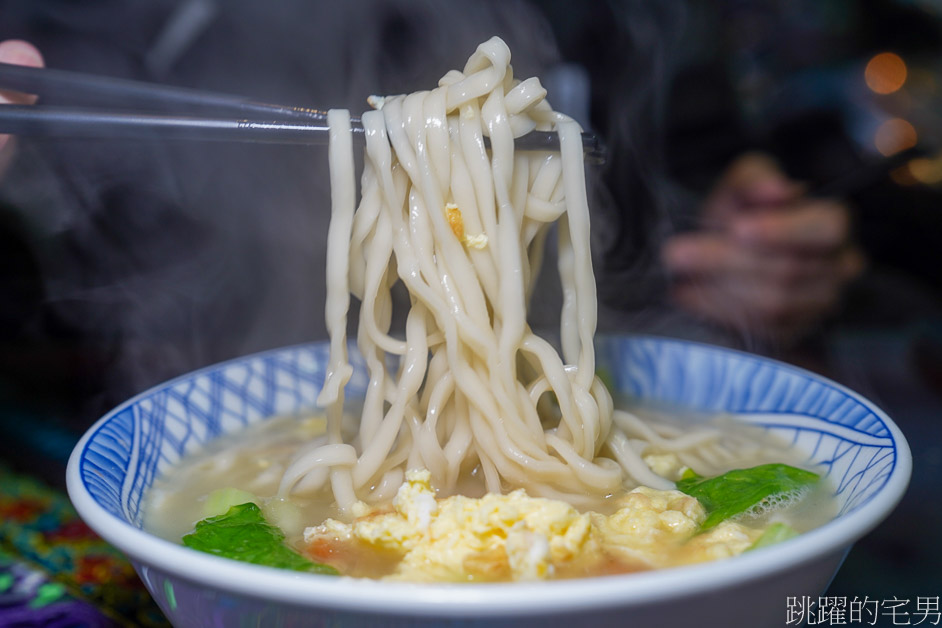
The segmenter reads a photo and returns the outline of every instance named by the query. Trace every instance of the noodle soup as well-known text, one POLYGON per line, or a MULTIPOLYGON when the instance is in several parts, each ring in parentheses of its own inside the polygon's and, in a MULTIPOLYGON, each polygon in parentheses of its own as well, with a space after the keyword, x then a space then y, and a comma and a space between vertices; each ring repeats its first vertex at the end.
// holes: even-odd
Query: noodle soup
POLYGON ((345 114, 332 115, 331 175, 335 193, 328 259, 330 357, 325 343, 241 358, 162 385, 115 409, 86 433, 69 461, 69 493, 83 519, 129 558, 171 622, 181 626, 372 624, 395 625, 490 624, 503 626, 638 625, 687 626, 705 622, 750 626, 780 625, 783 599, 821 594, 851 545, 888 514, 905 490, 912 463, 900 431, 873 404, 818 376, 754 356, 666 339, 615 338, 593 345, 596 317, 580 146, 572 125, 549 108, 536 85, 512 78, 507 48, 492 40, 431 92, 394 98, 364 120, 368 142, 362 202, 354 209, 353 169, 345 114), (749 448, 743 426, 715 427, 703 421, 621 412, 596 374, 596 350, 617 391, 637 399, 732 414, 787 438, 788 448, 842 489, 818 504, 827 492, 810 472, 784 465, 779 446, 749 448), (526 326, 525 306, 548 234, 557 233, 563 291, 561 352, 526 326), (837 506, 836 520, 779 547, 695 567, 630 575, 513 586, 430 586, 296 573, 337 573, 393 580, 496 581, 587 576, 664 567, 750 551, 828 519, 837 506), (561 151, 518 154, 512 141, 532 127, 558 133, 561 151), (347 356, 346 319, 351 295, 361 302, 356 355, 347 356), (407 316, 393 315, 392 288, 402 283, 411 295, 407 316), (344 415, 344 391, 357 399, 363 409, 344 415), (808 492, 797 508, 783 508, 783 499, 808 492), (264 570, 210 554, 281 568, 264 570), (317 407, 322 415, 283 417, 317 407), (194 549, 173 546, 150 531, 194 549), (758 463, 744 472, 723 470, 758 463))
MULTIPOLYGON (((461 498, 434 492, 428 477, 414 472, 399 492, 398 503, 380 503, 351 518, 345 516, 325 489, 284 499, 277 496, 280 479, 302 443, 321 436, 327 424, 323 416, 276 417, 216 441, 204 451, 191 455, 158 480, 148 493, 144 507, 146 529, 175 543, 192 531, 195 522, 224 511, 229 502, 254 501, 266 518, 284 531, 287 545, 301 554, 335 568, 344 575, 414 581, 486 581, 552 579, 632 572, 724 558, 748 550, 773 526, 784 524, 799 534, 831 519, 835 510, 825 483, 818 483, 800 495, 767 500, 748 512, 707 531, 703 529, 697 501, 676 491, 642 488, 605 496, 578 510, 557 501, 519 495, 487 495, 481 479, 473 472, 461 480, 461 498), (438 502, 432 521, 409 528, 409 520, 429 494, 438 502), (545 547, 543 559, 514 560, 514 542, 525 548, 517 553, 535 556, 545 547)), ((763 430, 725 418, 695 418, 698 434, 712 434, 711 447, 700 443, 683 457, 696 459, 699 473, 713 477, 734 468, 751 467, 769 461, 798 463, 784 456, 785 447, 763 430)), ((665 435, 690 433, 689 423, 671 424, 669 411, 635 407, 630 414, 665 435)), ((653 468, 670 477, 683 465, 677 453, 647 449, 643 457, 653 468)))
POLYGON ((448 71, 431 91, 370 99, 375 109, 362 115, 366 147, 358 202, 349 111, 331 109, 329 155, 332 201, 326 260, 328 360, 317 404, 325 415, 298 420, 273 420, 183 465, 150 492, 148 521, 154 532, 175 539, 203 515, 183 543, 201 550, 257 562, 276 556, 288 567, 412 581, 489 581, 545 579, 635 571, 731 556, 779 540, 811 524, 770 520, 789 510, 780 508, 810 490, 818 476, 767 456, 762 438, 750 443, 742 427, 678 427, 615 408, 611 394, 596 373, 595 337, 597 313, 581 130, 576 122, 551 108, 538 78, 514 78, 507 44, 495 37, 479 45, 462 70, 448 71), (550 233, 555 233, 562 298, 559 350, 527 325, 527 305, 550 233), (346 334, 351 296, 361 301, 356 341, 369 381, 356 417, 346 414, 345 388, 353 373, 346 334), (515 139, 533 130, 556 133, 559 151, 516 151, 515 139), (400 284, 409 292, 404 329, 393 329, 393 289, 400 284), (186 486, 189 494, 165 487, 186 486))

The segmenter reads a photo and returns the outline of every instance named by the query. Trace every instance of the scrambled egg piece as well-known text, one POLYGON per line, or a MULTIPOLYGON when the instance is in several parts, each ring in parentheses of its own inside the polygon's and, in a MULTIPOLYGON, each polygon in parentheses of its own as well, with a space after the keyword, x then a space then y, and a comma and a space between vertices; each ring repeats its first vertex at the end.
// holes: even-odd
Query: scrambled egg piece
POLYGON ((465 237, 463 218, 460 210, 456 204, 452 203, 447 203, 445 207, 447 220, 451 229, 459 241, 463 241, 465 237))
POLYGON ((426 469, 407 472, 406 480, 393 502, 394 511, 361 517, 349 524, 330 519, 305 531, 305 542, 310 543, 320 537, 359 541, 384 552, 395 552, 402 557, 390 579, 417 581, 524 580, 552 577, 555 564, 571 560, 587 550, 599 551, 598 540, 594 537, 589 515, 580 513, 565 502, 530 497, 521 489, 505 495, 488 494, 479 499, 457 496, 438 501, 430 484, 430 473, 426 469))
POLYGON ((384 579, 427 582, 530 580, 633 571, 706 560, 742 553, 762 532, 728 522, 695 537, 706 512, 696 499, 674 490, 664 491, 640 487, 619 498, 614 514, 582 513, 563 501, 529 497, 523 489, 505 495, 488 494, 480 498, 456 496, 436 501, 428 470, 410 470, 394 501, 392 511, 376 512, 357 518, 350 524, 331 519, 305 530, 304 539, 312 548, 319 543, 341 544, 396 558, 395 567, 384 579))
POLYGON ((466 235, 464 225, 463 217, 460 209, 455 203, 447 203, 445 207, 445 212, 447 221, 452 231, 458 240, 468 247, 480 250, 486 248, 488 241, 487 235, 483 233, 475 235, 466 235))

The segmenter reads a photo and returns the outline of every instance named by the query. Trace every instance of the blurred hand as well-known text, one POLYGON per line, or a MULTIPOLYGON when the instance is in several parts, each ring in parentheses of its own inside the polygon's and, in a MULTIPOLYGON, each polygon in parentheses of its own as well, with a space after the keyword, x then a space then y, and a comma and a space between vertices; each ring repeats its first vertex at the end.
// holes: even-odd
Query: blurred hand
POLYGON ((838 305, 844 285, 859 274, 864 266, 861 251, 850 241, 849 210, 840 200, 806 197, 801 186, 789 180, 772 159, 762 154, 746 154, 733 163, 718 183, 703 207, 701 231, 674 236, 663 246, 662 257, 673 278, 672 295, 678 306, 751 337, 788 345, 800 339, 838 305))
MULTIPOLYGON (((7 40, 0 43, 0 62, 37 67, 43 67, 43 59, 39 51, 29 43, 19 40, 7 40)), ((8 135, 0 134, 0 178, 4 174, 12 159, 15 149, 15 139, 8 135)), ((0 104, 32 104, 36 100, 35 96, 14 92, 0 90, 0 104)))

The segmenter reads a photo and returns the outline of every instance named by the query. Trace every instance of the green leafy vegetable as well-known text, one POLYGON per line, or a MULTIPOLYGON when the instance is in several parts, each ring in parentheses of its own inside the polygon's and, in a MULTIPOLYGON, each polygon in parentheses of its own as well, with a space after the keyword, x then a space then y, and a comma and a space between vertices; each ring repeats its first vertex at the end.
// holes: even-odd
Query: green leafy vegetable
POLYGON ((776 522, 769 526, 763 533, 746 551, 753 550, 773 545, 797 536, 798 534, 792 527, 783 522, 776 522))
POLYGON ((737 469, 713 478, 705 478, 688 469, 676 484, 677 489, 699 500, 708 513, 701 529, 708 529, 729 518, 747 511, 764 500, 773 496, 793 493, 809 486, 816 482, 820 476, 815 473, 780 463, 772 463, 745 469, 737 469))
POLYGON ((313 562, 294 551, 284 543, 284 534, 280 529, 266 522, 257 506, 253 502, 230 507, 225 514, 207 518, 197 523, 194 532, 184 536, 182 540, 187 547, 219 556, 260 565, 307 572, 336 575, 337 571, 329 566, 313 562))

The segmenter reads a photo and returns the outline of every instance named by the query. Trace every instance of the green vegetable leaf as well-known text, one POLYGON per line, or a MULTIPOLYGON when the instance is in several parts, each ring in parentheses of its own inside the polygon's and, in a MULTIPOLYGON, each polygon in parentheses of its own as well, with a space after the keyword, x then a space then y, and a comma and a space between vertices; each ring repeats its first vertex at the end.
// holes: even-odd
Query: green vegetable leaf
POLYGON ((266 522, 257 506, 253 502, 230 507, 225 514, 207 518, 197 523, 194 532, 184 536, 182 540, 187 547, 219 556, 260 565, 300 571, 336 575, 337 571, 332 567, 311 561, 285 545, 283 532, 277 527, 266 522))
POLYGON ((780 463, 772 463, 745 469, 733 470, 714 478, 704 478, 689 469, 676 484, 677 489, 699 500, 708 513, 701 529, 708 529, 729 518, 747 511, 769 497, 796 492, 815 483, 820 477, 815 473, 780 463))
POLYGON ((773 545, 799 535, 792 527, 783 522, 776 522, 769 526, 763 533, 746 551, 749 551, 773 545))

